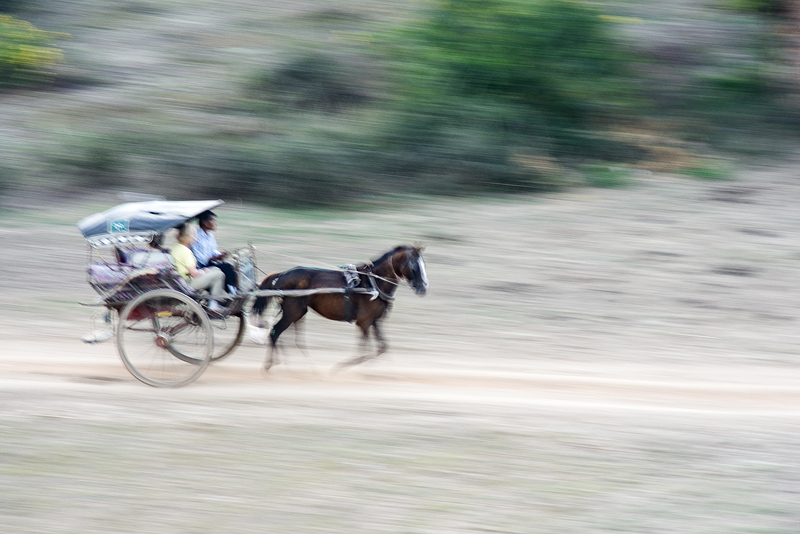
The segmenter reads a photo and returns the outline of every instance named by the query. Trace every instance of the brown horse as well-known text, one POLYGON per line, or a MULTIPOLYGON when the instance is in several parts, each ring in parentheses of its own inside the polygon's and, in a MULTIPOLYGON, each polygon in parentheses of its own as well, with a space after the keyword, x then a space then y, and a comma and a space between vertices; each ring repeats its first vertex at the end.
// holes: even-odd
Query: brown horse
MULTIPOLYGON (((308 290, 323 289, 319 292, 301 296, 282 297, 280 318, 270 332, 271 346, 264 367, 268 371, 273 364, 277 341, 282 332, 305 316, 309 308, 326 318, 337 321, 355 322, 362 333, 362 342, 366 346, 371 328, 378 345, 377 353, 360 356, 339 364, 337 369, 359 364, 376 357, 385 352, 387 347, 380 330, 379 324, 390 308, 397 288, 401 280, 406 280, 418 295, 423 295, 427 292, 428 284, 424 261, 421 255, 423 247, 403 245, 390 250, 374 261, 360 265, 351 271, 345 271, 300 267, 269 275, 258 287, 263 290, 308 290), (340 292, 324 292, 325 288, 334 288, 340 292)), ((257 297, 253 310, 254 314, 259 317, 272 297, 257 297)))

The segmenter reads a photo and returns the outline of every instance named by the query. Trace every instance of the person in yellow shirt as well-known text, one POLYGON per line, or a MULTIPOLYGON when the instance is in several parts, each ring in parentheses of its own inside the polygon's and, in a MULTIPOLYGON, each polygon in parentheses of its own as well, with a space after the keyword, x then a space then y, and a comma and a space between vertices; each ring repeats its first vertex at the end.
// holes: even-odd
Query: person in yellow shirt
POLYGON ((177 227, 178 231, 177 242, 170 250, 178 274, 184 278, 192 288, 198 290, 205 289, 209 291, 211 300, 208 307, 212 311, 217 312, 221 310, 220 303, 230 298, 224 290, 225 275, 218 267, 197 268, 197 260, 189 248, 196 238, 196 228, 188 223, 183 223, 177 227))

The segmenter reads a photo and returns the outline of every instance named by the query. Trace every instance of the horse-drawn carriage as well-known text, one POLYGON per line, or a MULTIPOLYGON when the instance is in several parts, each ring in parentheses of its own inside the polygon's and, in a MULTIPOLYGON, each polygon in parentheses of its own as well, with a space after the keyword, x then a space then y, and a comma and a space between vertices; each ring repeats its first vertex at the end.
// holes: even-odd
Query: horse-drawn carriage
POLYGON ((152 386, 178 386, 186 384, 200 376, 211 361, 222 359, 231 353, 241 341, 246 329, 245 303, 256 286, 255 274, 256 268, 253 247, 243 247, 230 255, 239 276, 239 291, 225 313, 210 316, 207 311, 208 295, 191 288, 168 261, 137 265, 131 260, 138 250, 147 249, 151 241, 174 227, 222 204, 221 200, 211 201, 155 201, 126 203, 81 220, 77 225, 89 244, 88 281, 101 297, 92 305, 104 306, 110 312, 107 316, 115 328, 117 345, 121 359, 134 377, 152 386))
MULTIPOLYGON (((357 323, 366 339, 371 327, 380 345, 378 355, 386 349, 376 323, 385 315, 400 279, 407 279, 418 294, 424 294, 428 284, 419 247, 397 247, 374 262, 342 271, 298 268, 268 276, 259 288, 256 279, 256 257, 252 246, 243 247, 231 253, 229 260, 235 266, 238 276, 237 292, 223 312, 209 311, 209 294, 191 288, 169 261, 138 264, 130 259, 167 231, 223 204, 221 200, 207 201, 154 201, 125 203, 81 220, 77 225, 89 244, 88 281, 101 297, 91 305, 105 307, 115 334, 118 351, 123 363, 135 378, 151 386, 174 387, 188 384, 200 376, 210 363, 228 356, 241 342, 248 324, 247 310, 252 307, 259 316, 270 298, 281 298, 280 316, 270 334, 272 348, 266 367, 272 366, 272 356, 280 333, 303 316, 309 307, 327 318, 357 323)), ((353 365, 367 358, 363 356, 348 363, 353 365)))

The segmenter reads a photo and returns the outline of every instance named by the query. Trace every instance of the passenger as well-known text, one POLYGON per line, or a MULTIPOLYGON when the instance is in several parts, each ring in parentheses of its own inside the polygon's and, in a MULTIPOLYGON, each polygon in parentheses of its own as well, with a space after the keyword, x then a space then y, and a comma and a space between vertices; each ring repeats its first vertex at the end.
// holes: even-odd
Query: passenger
POLYGON ((225 282, 230 292, 235 294, 238 283, 238 278, 236 270, 232 264, 222 261, 228 254, 225 252, 220 252, 213 232, 217 230, 217 219, 215 214, 210 211, 205 211, 198 216, 198 222, 199 228, 197 232, 197 237, 191 248, 197 260, 198 266, 202 268, 209 266, 218 267, 225 275, 225 282))
POLYGON ((152 237, 147 250, 138 250, 133 253, 130 258, 130 263, 138 267, 158 265, 165 265, 171 263, 171 257, 168 252, 163 247, 163 234, 157 234, 152 237))
POLYGON ((196 228, 186 222, 177 227, 178 231, 177 242, 170 250, 177 271, 189 284, 194 289, 205 289, 209 291, 211 299, 208 307, 210 311, 217 312, 221 311, 220 303, 224 302, 229 298, 224 289, 225 274, 216 267, 197 268, 197 261, 190 248, 189 248, 196 238, 196 228))

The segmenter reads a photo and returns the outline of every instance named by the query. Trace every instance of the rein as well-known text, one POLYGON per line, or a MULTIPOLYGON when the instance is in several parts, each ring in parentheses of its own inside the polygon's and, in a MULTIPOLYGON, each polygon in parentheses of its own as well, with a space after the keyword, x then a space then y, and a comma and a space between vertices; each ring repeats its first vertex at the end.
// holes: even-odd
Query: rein
POLYGON ((381 280, 387 282, 396 286, 398 286, 401 284, 396 280, 392 280, 373 273, 374 272, 368 271, 367 271, 363 273, 358 273, 368 276, 372 278, 381 280))
MULTIPOLYGON (((341 272, 345 272, 348 270, 337 266, 315 260, 310 259, 300 256, 273 252, 269 252, 269 255, 295 259, 308 264, 315 264, 320 268, 339 271, 341 272)), ((370 271, 367 271, 359 274, 365 275, 399 286, 399 282, 375 274, 370 271)), ((372 262, 365 262, 365 266, 371 267, 373 266, 372 262)), ((270 274, 257 267, 256 268, 264 274, 270 274)))

